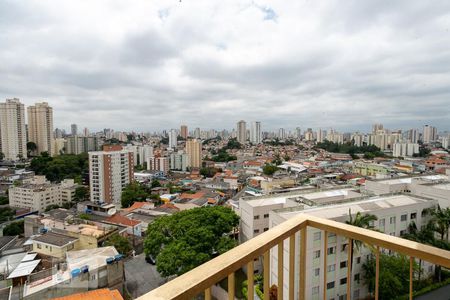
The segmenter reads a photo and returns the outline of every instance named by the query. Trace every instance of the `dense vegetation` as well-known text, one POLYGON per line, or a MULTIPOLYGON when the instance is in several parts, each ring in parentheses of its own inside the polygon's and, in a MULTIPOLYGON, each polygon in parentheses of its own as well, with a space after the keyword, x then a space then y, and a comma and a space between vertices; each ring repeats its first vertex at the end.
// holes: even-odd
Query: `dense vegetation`
POLYGON ((263 144, 274 146, 283 146, 294 145, 295 143, 296 142, 292 139, 289 139, 281 141, 280 140, 279 138, 275 138, 275 139, 268 140, 264 140, 263 144))
POLYGON ((364 153, 365 158, 384 157, 385 155, 377 146, 373 145, 364 145, 360 147, 355 145, 351 142, 341 144, 332 142, 326 140, 323 142, 317 143, 316 147, 323 149, 329 152, 336 153, 344 153, 349 154, 353 156, 358 153, 364 153))
POLYGON ((227 162, 237 160, 237 157, 228 153, 225 148, 221 148, 218 153, 210 159, 216 162, 227 162))
POLYGON ((24 233, 24 221, 22 220, 20 221, 11 223, 4 227, 3 231, 3 235, 6 236, 12 236, 19 235, 24 233))
POLYGON ((114 234, 111 236, 105 241, 104 246, 114 246, 119 253, 125 255, 127 255, 132 250, 132 246, 130 242, 127 238, 122 236, 118 234, 114 234))
POLYGON ((2 205, 9 204, 9 200, 8 196, 0 196, 0 205, 2 205))
POLYGON ((47 152, 43 152, 40 156, 33 158, 29 167, 38 175, 45 175, 47 179, 53 182, 59 182, 65 179, 75 179, 76 183, 81 183, 82 174, 87 173, 89 169, 88 154, 84 153, 77 155, 66 154, 53 157, 50 157, 47 152))
POLYGON ((272 164, 266 164, 263 168, 263 173, 266 175, 270 176, 274 174, 278 169, 278 167, 276 165, 272 164))
POLYGON ((164 216, 157 219, 148 226, 146 238, 144 244, 144 249, 146 254, 156 258, 157 271, 164 277, 175 275, 180 275, 198 266, 214 257, 223 253, 236 246, 237 242, 228 235, 239 223, 239 218, 231 209, 220 206, 203 207, 179 212, 169 216, 164 216))
POLYGON ((1 208, 0 209, 0 223, 5 222, 11 220, 15 218, 15 210, 14 210, 9 207, 3 207, 1 208))
POLYGON ((228 149, 241 149, 242 147, 241 143, 238 142, 236 138, 232 138, 228 140, 227 144, 223 149, 227 150, 228 149))
POLYGON ((218 168, 210 167, 205 167, 200 169, 200 174, 203 176, 210 178, 214 176, 217 172, 221 172, 222 170, 218 168))
POLYGON ((121 204, 123 208, 126 208, 132 206, 134 202, 145 202, 149 194, 147 191, 143 186, 136 182, 132 182, 125 187, 122 192, 121 199, 121 204))

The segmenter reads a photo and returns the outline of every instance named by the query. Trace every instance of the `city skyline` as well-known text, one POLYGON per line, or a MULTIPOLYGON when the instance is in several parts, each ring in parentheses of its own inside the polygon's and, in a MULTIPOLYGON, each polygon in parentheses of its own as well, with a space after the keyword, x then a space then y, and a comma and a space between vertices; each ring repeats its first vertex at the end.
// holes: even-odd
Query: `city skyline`
POLYGON ((355 2, 344 4, 338 2, 266 3, 262 1, 233 2, 203 1, 169 1, 154 3, 139 1, 130 6, 126 3, 90 3, 68 2, 60 7, 51 2, 37 1, 25 4, 13 0, 0 3, 0 28, 2 39, 8 46, 1 48, 0 99, 18 98, 27 106, 37 102, 47 102, 55 109, 55 127, 69 128, 71 122, 95 129, 114 126, 127 131, 161 130, 187 124, 192 128, 233 128, 236 120, 259 120, 268 129, 295 127, 331 127, 341 130, 368 130, 373 123, 379 122, 390 128, 419 128, 427 123, 447 131, 450 112, 449 98, 447 45, 449 22, 445 16, 450 4, 443 1, 432 6, 420 1, 401 1, 388 7, 375 1, 355 2))

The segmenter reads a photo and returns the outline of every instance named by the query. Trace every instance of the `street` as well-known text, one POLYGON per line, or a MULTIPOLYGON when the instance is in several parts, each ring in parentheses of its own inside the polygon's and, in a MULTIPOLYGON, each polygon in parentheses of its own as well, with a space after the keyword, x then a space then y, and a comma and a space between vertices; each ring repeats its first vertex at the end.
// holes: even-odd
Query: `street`
POLYGON ((128 290, 133 298, 136 298, 165 283, 165 279, 160 276, 156 270, 156 266, 150 264, 145 261, 145 255, 143 253, 125 262, 125 267, 126 285, 128 290))

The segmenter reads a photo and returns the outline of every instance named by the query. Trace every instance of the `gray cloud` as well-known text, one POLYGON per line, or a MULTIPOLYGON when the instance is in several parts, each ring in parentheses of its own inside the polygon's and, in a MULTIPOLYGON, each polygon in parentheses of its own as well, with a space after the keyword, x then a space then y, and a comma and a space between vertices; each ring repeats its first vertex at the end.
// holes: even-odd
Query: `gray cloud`
POLYGON ((433 124, 444 130, 450 129, 450 49, 450 3, 439 0, 431 5, 422 1, 397 1, 388 5, 379 1, 276 2, 262 1, 134 1, 133 5, 119 1, 100 1, 93 3, 74 1, 5 1, 0 2, 0 98, 20 97, 27 105, 46 99, 54 108, 55 127, 67 128, 72 123, 95 130, 110 127, 120 130, 138 130, 151 131, 176 127, 185 122, 191 127, 216 128, 232 128, 239 119, 262 121, 264 129, 307 127, 334 127, 341 130, 368 129, 373 122, 382 122, 393 128, 419 127, 425 124, 433 124))

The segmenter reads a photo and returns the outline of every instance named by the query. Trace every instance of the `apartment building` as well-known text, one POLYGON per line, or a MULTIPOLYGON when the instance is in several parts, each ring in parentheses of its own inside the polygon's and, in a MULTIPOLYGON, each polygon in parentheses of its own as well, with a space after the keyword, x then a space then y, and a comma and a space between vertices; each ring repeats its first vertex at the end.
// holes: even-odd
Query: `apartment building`
POLYGON ((51 183, 43 176, 35 176, 30 180, 24 180, 23 184, 19 186, 12 186, 9 190, 9 202, 11 207, 24 208, 34 211, 42 212, 50 205, 58 205, 60 206, 64 203, 71 202, 75 194, 75 190, 78 185, 75 183, 73 179, 66 179, 59 184, 51 183))
POLYGON ((173 170, 177 170, 185 172, 187 170, 189 163, 189 156, 188 154, 183 152, 184 151, 180 151, 177 153, 171 153, 170 156, 170 169, 173 170))
POLYGON ((160 171, 166 174, 169 172, 170 167, 169 158, 167 157, 149 157, 147 161, 147 170, 154 171, 160 171))
POLYGON ((71 136, 66 138, 64 142, 65 153, 68 154, 77 154, 86 153, 92 151, 98 151, 99 149, 99 142, 97 137, 91 136, 93 137, 85 136, 80 136, 74 135, 76 136, 71 136))
POLYGON ((189 167, 196 168, 201 168, 202 166, 202 144, 200 140, 193 139, 191 140, 186 141, 186 149, 185 149, 188 156, 189 167))
MULTIPOLYGON (((375 229, 393 236, 399 236, 406 232, 407 226, 414 221, 419 227, 427 221, 426 216, 423 212, 426 208, 437 205, 438 201, 410 195, 395 195, 393 196, 379 196, 362 200, 339 204, 320 206, 311 206, 307 205, 277 210, 270 212, 269 220, 271 228, 299 214, 307 214, 340 222, 344 222, 349 219, 349 211, 353 215, 359 212, 363 214, 373 214, 379 219, 373 223, 375 229)), ((306 284, 306 299, 323 299, 323 293, 326 292, 326 299, 347 299, 347 290, 348 240, 334 234, 328 234, 327 254, 323 253, 323 232, 310 227, 307 231, 307 247, 306 284), (322 281, 325 270, 327 274, 327 283, 325 287, 322 281), (327 266, 323 265, 323 255, 327 255, 327 266)), ((362 266, 371 254, 369 249, 362 247, 359 252, 355 250, 352 266, 352 299, 361 299, 368 295, 368 291, 362 280, 362 266)), ((278 252, 275 246, 271 251, 270 260, 271 272, 270 283, 276 285, 278 278, 278 252)), ((284 258, 283 262, 284 278, 289 278, 289 240, 284 241, 284 258)), ((298 293, 299 271, 297 266, 295 273, 295 293, 298 293)), ((299 264, 300 254, 296 246, 295 260, 295 267, 299 264)), ((284 295, 288 295, 288 283, 286 279, 284 287, 284 295)), ((430 265, 425 265, 425 272, 431 272, 430 265)), ((296 244, 299 245, 299 234, 296 234, 296 244)))
POLYGON ((126 185, 132 182, 134 177, 134 160, 132 152, 125 150, 124 151, 120 145, 104 145, 103 151, 89 152, 89 164, 90 186, 90 197, 91 201, 96 201, 101 202, 112 203, 117 206, 121 206, 121 194, 126 185))
POLYGON ((16 98, 13 99, 6 99, 6 102, 0 104, 0 150, 4 155, 4 159, 9 160, 16 160, 20 158, 27 158, 26 140, 25 117, 25 112, 24 105, 16 98))
POLYGON ((53 148, 54 144, 53 139, 53 110, 46 101, 41 103, 36 103, 35 106, 30 106, 27 108, 28 118, 28 141, 36 143, 37 148, 36 153, 48 152, 50 156, 54 153, 53 148))

